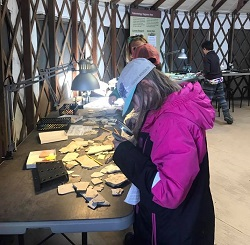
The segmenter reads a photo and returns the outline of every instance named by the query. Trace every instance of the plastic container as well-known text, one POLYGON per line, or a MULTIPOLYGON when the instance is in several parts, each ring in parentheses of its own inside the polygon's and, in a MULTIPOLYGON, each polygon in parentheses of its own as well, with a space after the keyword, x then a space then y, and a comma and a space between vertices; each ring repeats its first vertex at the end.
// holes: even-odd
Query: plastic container
POLYGON ((38 121, 37 126, 37 130, 40 131, 46 131, 63 130, 68 130, 70 125, 71 119, 70 117, 63 117, 59 118, 42 118, 38 121))

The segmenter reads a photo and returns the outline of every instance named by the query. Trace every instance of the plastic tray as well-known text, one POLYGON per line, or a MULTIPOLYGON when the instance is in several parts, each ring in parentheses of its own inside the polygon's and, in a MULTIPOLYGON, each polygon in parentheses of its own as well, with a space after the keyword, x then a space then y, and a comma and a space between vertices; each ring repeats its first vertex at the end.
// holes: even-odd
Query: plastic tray
POLYGON ((62 160, 57 160, 59 161, 41 162, 36 162, 36 167, 33 171, 33 175, 35 187, 35 190, 38 191, 42 189, 43 187, 45 188, 52 187, 68 182, 69 179, 66 168, 63 164, 62 160))
POLYGON ((76 104, 64 104, 59 110, 59 114, 60 116, 65 115, 75 115, 78 109, 78 105, 76 104))
POLYGON ((59 118, 42 118, 38 121, 37 126, 37 130, 40 131, 45 131, 62 130, 68 130, 70 125, 71 119, 70 117, 63 117, 59 118))

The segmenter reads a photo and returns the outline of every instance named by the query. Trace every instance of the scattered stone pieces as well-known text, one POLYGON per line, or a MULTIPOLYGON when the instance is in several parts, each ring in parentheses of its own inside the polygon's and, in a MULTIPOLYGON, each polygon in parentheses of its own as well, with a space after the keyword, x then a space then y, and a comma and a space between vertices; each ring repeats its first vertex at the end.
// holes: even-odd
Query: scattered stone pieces
POLYGON ((106 156, 107 155, 102 154, 99 154, 97 157, 97 159, 104 160, 106 156))
POLYGON ((95 172, 91 174, 91 178, 99 178, 103 176, 104 174, 100 172, 95 172))
POLYGON ((87 154, 89 154, 89 155, 104 151, 114 150, 113 149, 113 145, 103 145, 99 146, 90 146, 88 151, 87 154))
POLYGON ((75 161, 70 161, 65 163, 65 166, 67 170, 71 170, 73 168, 80 163, 78 163, 78 162, 74 160, 75 161))
POLYGON ((94 190, 92 186, 89 186, 87 189, 86 193, 81 193, 82 195, 85 199, 85 200, 89 202, 89 201, 98 195, 98 192, 95 190, 94 190))
POLYGON ((99 178, 92 178, 91 181, 93 184, 93 185, 97 185, 102 183, 102 180, 99 178))
POLYGON ((117 188, 115 189, 111 189, 111 192, 113 196, 118 196, 122 195, 122 194, 124 190, 121 188, 117 188))
POLYGON ((68 184, 59 185, 57 189, 59 195, 62 195, 75 192, 75 191, 73 187, 72 183, 68 183, 68 184))
POLYGON ((95 138, 94 137, 94 141, 98 141, 103 142, 107 136, 112 134, 112 132, 103 132, 101 135, 95 138))
POLYGON ((83 126, 92 126, 96 125, 96 123, 93 119, 93 122, 92 120, 88 120, 88 121, 83 122, 83 126))
POLYGON ((63 147, 60 149, 58 150, 62 153, 65 153, 72 152, 70 153, 74 152, 80 148, 80 145, 76 142, 80 142, 81 141, 77 141, 75 142, 73 141, 70 143, 65 147, 63 147))
POLYGON ((76 159, 79 155, 80 154, 73 152, 75 153, 67 153, 62 160, 64 162, 69 162, 75 160, 76 160, 76 159))
POLYGON ((116 187, 119 186, 128 180, 126 176, 124 174, 120 173, 116 174, 111 174, 107 176, 109 177, 105 179, 106 184, 112 187, 116 187))
POLYGON ((98 132, 98 130, 90 130, 92 131, 88 131, 84 133, 85 136, 92 135, 96 135, 98 132))
POLYGON ((104 188, 104 186, 105 185, 101 184, 97 186, 95 186, 92 188, 98 192, 101 192, 104 188))
POLYGON ((89 201, 88 206, 89 207, 94 210, 95 209, 99 206, 110 206, 110 203, 104 199, 102 195, 100 194, 97 195, 97 196, 89 201))
POLYGON ((70 175, 72 176, 69 176, 69 182, 72 183, 80 182, 81 180, 81 176, 77 175, 77 176, 72 175, 74 176, 70 175))
POLYGON ((74 188, 75 186, 76 191, 86 192, 87 189, 90 183, 89 182, 85 182, 81 181, 83 182, 78 182, 73 184, 74 188))
POLYGON ((116 165, 115 164, 111 164, 105 167, 101 170, 101 173, 105 173, 104 174, 106 173, 109 174, 114 173, 121 172, 120 168, 116 165))
POLYGON ((94 141, 92 140, 88 140, 89 145, 93 145, 94 143, 94 141))
POLYGON ((90 169, 96 168, 100 166, 100 165, 93 160, 88 157, 89 156, 84 155, 79 157, 75 160, 78 161, 80 163, 83 168, 90 169))

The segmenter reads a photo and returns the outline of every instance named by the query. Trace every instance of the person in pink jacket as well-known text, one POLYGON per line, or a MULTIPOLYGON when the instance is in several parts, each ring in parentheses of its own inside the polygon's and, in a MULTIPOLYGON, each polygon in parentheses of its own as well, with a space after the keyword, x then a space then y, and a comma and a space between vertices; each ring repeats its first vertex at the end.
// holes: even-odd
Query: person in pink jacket
POLYGON ((155 68, 153 64, 146 59, 138 58, 128 63, 121 73, 117 85, 118 91, 124 102, 123 113, 124 115, 132 103, 134 109, 139 115, 133 132, 136 140, 136 145, 129 141, 120 141, 114 140, 115 150, 113 158, 116 163, 138 191, 140 197, 135 207, 134 234, 125 239, 125 244, 202 245, 214 245, 214 229, 215 221, 213 203, 209 185, 209 165, 206 138, 206 130, 213 127, 215 116, 214 109, 198 82, 177 84, 155 68))

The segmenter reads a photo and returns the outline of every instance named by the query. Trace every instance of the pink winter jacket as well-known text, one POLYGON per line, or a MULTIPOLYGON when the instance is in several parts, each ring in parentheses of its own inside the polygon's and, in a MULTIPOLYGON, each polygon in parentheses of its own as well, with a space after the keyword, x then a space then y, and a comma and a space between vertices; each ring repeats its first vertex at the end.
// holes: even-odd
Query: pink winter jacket
POLYGON ((185 83, 180 91, 174 93, 169 96, 161 107, 161 108, 155 111, 150 111, 148 115, 141 131, 149 134, 153 144, 151 155, 152 162, 157 166, 158 173, 156 175, 155 180, 152 186, 153 201, 163 207, 173 209, 177 207, 182 203, 190 189, 193 182, 199 171, 199 166, 206 152, 205 129, 212 129, 215 116, 215 111, 208 98, 203 91, 199 83, 185 83))

